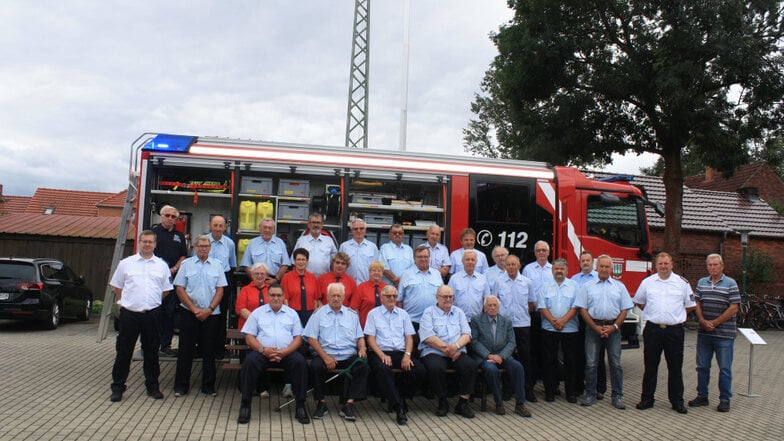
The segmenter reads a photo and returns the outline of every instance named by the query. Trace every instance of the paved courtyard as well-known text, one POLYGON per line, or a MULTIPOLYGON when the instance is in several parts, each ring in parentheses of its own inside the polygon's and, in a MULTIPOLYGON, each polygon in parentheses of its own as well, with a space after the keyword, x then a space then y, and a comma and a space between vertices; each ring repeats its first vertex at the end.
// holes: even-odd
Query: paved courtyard
MULTIPOLYGON (((445 419, 433 415, 435 402, 419 397, 410 404, 409 425, 398 427, 382 402, 373 397, 356 405, 357 422, 347 424, 338 415, 336 397, 330 397, 330 413, 325 419, 302 426, 293 417, 293 407, 276 414, 272 409, 282 402, 276 390, 268 400, 254 399, 251 424, 241 426, 235 423, 239 407, 239 394, 236 388, 238 372, 218 371, 218 397, 206 397, 198 393, 175 399, 172 389, 175 363, 161 363, 161 388, 166 396, 162 401, 146 397, 140 362, 133 363, 126 393, 120 403, 109 403, 111 371, 114 354, 114 334, 101 343, 96 343, 98 319, 85 322, 64 322, 56 331, 41 331, 33 324, 0 320, 0 440, 289 440, 465 440, 506 440, 529 439, 564 440, 661 440, 665 439, 710 440, 780 440, 784 435, 784 381, 780 378, 784 364, 784 331, 769 331, 760 333, 769 345, 754 349, 753 391, 760 397, 743 396, 748 387, 749 346, 741 336, 736 343, 732 409, 730 413, 718 413, 714 407, 718 403, 715 370, 712 377, 710 407, 690 408, 688 415, 680 415, 670 409, 666 396, 666 369, 662 360, 655 408, 644 411, 633 409, 641 391, 642 353, 640 349, 624 350, 622 356, 626 410, 614 410, 607 398, 590 408, 568 403, 559 397, 554 403, 543 402, 541 384, 536 387, 540 402, 528 404, 534 418, 526 419, 512 414, 513 401, 507 402, 508 415, 498 416, 491 412, 479 412, 479 401, 472 404, 478 416, 471 420, 450 414, 445 419)), ((694 398, 696 383, 694 364, 696 331, 687 331, 684 373, 687 400, 694 398)), ((198 385, 201 369, 195 365, 193 380, 198 385)))

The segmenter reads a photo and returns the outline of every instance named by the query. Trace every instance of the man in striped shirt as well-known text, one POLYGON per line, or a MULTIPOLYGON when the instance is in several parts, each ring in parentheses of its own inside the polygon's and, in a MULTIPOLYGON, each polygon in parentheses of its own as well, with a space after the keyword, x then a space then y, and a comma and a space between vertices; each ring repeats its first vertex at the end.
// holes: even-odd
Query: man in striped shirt
POLYGON ((696 304, 696 312, 700 327, 698 332, 696 361, 698 377, 697 396, 694 400, 689 401, 688 405, 692 407, 708 405, 708 388, 710 381, 711 360, 715 352, 719 371, 719 394, 720 403, 716 409, 720 412, 728 412, 730 408, 734 343, 736 332, 736 315, 741 299, 736 281, 723 274, 724 265, 722 257, 718 254, 709 254, 706 259, 707 269, 710 275, 699 280, 695 294, 696 304))

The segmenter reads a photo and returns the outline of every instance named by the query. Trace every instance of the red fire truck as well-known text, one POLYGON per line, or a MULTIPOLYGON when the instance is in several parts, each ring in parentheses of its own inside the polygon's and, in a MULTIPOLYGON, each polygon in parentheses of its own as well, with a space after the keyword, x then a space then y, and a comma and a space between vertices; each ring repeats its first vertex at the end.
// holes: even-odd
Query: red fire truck
MULTIPOLYGON (((632 295, 650 269, 650 238, 644 205, 648 203, 643 190, 625 179, 594 180, 571 167, 555 167, 539 162, 293 144, 151 133, 137 141, 140 179, 136 223, 137 232, 159 222, 158 211, 164 204, 171 204, 183 213, 179 226, 189 238, 206 231, 211 214, 223 214, 229 221, 229 230, 241 255, 248 240, 258 235, 258 221, 269 216, 277 222, 277 234, 291 246, 304 230, 310 211, 325 214, 325 227, 339 243, 351 237, 348 225, 353 217, 362 217, 368 225, 368 238, 381 246, 392 223, 402 223, 409 244, 415 246, 426 241, 425 233, 431 224, 443 226, 443 241, 450 251, 460 247, 459 233, 468 226, 477 231, 476 247, 491 260, 491 251, 496 244, 505 246, 525 263, 534 260, 533 245, 538 239, 551 243, 552 257, 567 258, 572 273, 579 271, 579 253, 585 249, 614 257, 613 276, 624 282, 632 295)), ((624 335, 635 335, 639 317, 630 317, 624 335)))

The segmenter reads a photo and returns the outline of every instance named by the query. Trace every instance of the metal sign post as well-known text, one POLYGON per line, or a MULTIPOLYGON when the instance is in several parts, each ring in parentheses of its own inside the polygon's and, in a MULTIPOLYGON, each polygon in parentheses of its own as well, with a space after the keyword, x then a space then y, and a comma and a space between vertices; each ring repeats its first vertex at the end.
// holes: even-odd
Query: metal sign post
POLYGON ((740 393, 740 395, 751 397, 758 397, 761 395, 753 394, 752 390, 753 370, 753 353, 755 345, 765 345, 767 344, 755 330, 751 328, 738 328, 738 330, 747 340, 750 344, 749 358, 748 383, 748 393, 740 393))

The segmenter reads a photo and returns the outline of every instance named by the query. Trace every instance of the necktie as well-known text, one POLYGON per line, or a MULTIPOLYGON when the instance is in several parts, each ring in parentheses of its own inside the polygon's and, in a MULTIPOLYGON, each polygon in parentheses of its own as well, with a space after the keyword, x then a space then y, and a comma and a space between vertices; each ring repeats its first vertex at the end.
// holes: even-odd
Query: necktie
POLYGON ((340 280, 341 276, 336 276, 335 279, 335 283, 340 283, 340 280))
POLYGON ((258 288, 259 304, 259 306, 260 306, 264 305, 265 301, 264 303, 263 287, 259 287, 261 288, 258 288))
POLYGON ((305 279, 305 275, 303 274, 304 275, 300 275, 300 279, 301 299, 301 311, 306 311, 308 310, 307 305, 307 294, 304 277, 305 279))
POLYGON ((375 293, 374 291, 375 297, 375 306, 380 306, 381 304, 379 290, 379 285, 377 284, 375 284, 375 293))
POLYGON ((491 320, 491 330, 493 338, 494 343, 495 342, 496 336, 497 323, 495 318, 494 318, 492 319, 491 320))

